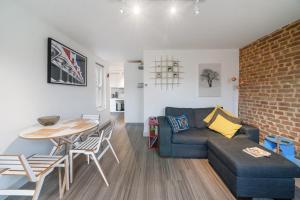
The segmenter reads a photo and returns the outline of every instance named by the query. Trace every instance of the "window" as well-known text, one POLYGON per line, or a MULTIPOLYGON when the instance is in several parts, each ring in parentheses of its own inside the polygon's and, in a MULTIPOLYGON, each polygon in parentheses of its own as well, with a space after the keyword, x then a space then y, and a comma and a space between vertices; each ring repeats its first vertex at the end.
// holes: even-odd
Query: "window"
POLYGON ((104 66, 100 64, 96 63, 96 105, 97 109, 105 109, 106 105, 106 96, 105 83, 105 79, 104 66))

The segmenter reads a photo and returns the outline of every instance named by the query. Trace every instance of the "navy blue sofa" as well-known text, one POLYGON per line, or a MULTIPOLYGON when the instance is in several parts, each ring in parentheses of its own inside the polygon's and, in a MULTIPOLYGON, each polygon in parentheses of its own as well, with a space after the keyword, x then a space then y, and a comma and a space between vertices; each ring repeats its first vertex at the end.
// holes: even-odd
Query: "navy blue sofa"
POLYGON ((262 148, 259 144, 259 129, 248 125, 243 125, 233 138, 229 139, 207 128, 203 120, 214 108, 178 108, 166 107, 165 111, 165 115, 177 116, 183 114, 187 115, 189 121, 190 129, 186 131, 174 134, 165 116, 158 117, 159 125, 159 155, 165 157, 196 158, 208 158, 209 162, 222 179, 235 197, 240 198, 267 198, 290 199, 294 198, 295 188, 295 177, 299 177, 300 172, 298 166, 281 156, 272 152, 270 158, 255 158, 243 152, 244 148, 256 146, 262 148))
MULTIPOLYGON (((165 115, 176 116, 184 114, 187 115, 190 127, 190 129, 186 131, 177 134, 173 134, 170 126, 166 117, 162 116, 158 117, 159 123, 159 144, 159 152, 161 156, 171 157, 192 158, 207 158, 208 150, 208 138, 223 138, 225 137, 207 128, 203 120, 214 108, 199 108, 195 109, 191 108, 180 108, 166 107, 165 111, 165 115)), ((259 129, 247 125, 243 125, 242 127, 234 137, 235 138, 247 138, 257 143, 259 142, 259 129)))

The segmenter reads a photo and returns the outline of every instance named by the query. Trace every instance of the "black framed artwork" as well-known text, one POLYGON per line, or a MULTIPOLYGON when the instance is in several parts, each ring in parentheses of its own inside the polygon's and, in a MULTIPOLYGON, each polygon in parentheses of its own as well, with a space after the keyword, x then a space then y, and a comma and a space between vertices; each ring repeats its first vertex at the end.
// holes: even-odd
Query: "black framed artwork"
POLYGON ((48 83, 57 84, 71 85, 78 86, 87 86, 87 57, 66 46, 59 42, 51 38, 48 38, 48 70, 47 79, 48 83))

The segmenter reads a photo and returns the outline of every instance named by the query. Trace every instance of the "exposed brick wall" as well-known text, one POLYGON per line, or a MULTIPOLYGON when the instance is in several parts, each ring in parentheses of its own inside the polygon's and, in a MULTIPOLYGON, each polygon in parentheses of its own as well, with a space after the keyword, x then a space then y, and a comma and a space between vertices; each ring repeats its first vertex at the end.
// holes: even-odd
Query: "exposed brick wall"
POLYGON ((240 78, 239 101, 239 116, 247 123, 259 127, 261 132, 260 139, 262 140, 264 136, 270 134, 282 135, 294 140, 296 145, 297 151, 300 151, 300 20, 296 21, 240 49, 240 78))

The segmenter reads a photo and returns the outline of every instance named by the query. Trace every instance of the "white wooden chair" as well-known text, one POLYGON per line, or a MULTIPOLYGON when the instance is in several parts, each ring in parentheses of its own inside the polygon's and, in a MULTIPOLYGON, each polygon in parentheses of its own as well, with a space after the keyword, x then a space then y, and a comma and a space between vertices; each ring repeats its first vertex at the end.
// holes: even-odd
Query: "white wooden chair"
MULTIPOLYGON (((88 132, 83 132, 83 133, 79 135, 74 138, 72 138, 73 143, 72 144, 72 148, 74 148, 79 145, 79 144, 85 140, 84 137, 85 136, 87 137, 98 133, 101 127, 101 118, 100 114, 98 115, 85 114, 81 114, 81 119, 85 119, 94 120, 98 121, 98 125, 96 129, 92 130, 91 130, 88 132)), ((86 155, 88 164, 89 164, 90 160, 90 155, 86 155)), ((72 158, 74 159, 80 155, 81 154, 77 154, 72 158)))
POLYGON ((92 159, 95 163, 97 167, 107 186, 109 186, 108 182, 106 178, 98 161, 100 160, 107 151, 110 148, 118 164, 119 162, 118 158, 110 142, 110 139, 113 131, 114 125, 114 123, 110 121, 102 130, 98 130, 99 135, 95 136, 95 135, 88 137, 85 141, 81 143, 69 152, 70 153, 69 158, 70 156, 70 181, 72 184, 73 180, 73 159, 79 155, 80 154, 84 154, 88 156, 91 156, 92 159), (108 145, 102 150, 100 147, 105 141, 108 145), (97 156, 95 156, 99 153, 101 153, 97 156), (75 154, 74 156, 72 155, 75 154))
POLYGON ((60 156, 38 155, 34 155, 26 159, 24 155, 20 155, 0 155, 0 174, 4 176, 9 176, 7 175, 16 176, 27 176, 30 182, 35 182, 36 186, 34 190, 16 189, 0 189, 0 196, 33 196, 32 200, 37 200, 41 191, 45 177, 52 172, 55 167, 58 167, 59 171, 59 197, 62 198, 66 188, 67 192, 69 189, 69 166, 68 156, 60 156), (61 167, 65 169, 64 177, 63 178, 63 183, 62 181, 61 167))
POLYGON ((73 143, 76 147, 76 143, 77 145, 80 140, 82 142, 83 141, 83 137, 84 135, 88 135, 95 134, 100 128, 101 121, 101 117, 99 113, 99 115, 83 114, 81 115, 81 119, 85 119, 98 121, 99 124, 96 129, 92 130, 88 132, 85 132, 79 135, 74 139, 74 143, 73 143))
MULTIPOLYGON (((51 141, 54 145, 50 153, 50 155, 55 155, 60 154, 63 149, 65 154, 68 150, 64 149, 65 145, 64 145, 66 141, 69 145, 70 143, 71 148, 75 146, 80 142, 82 142, 84 138, 85 135, 93 134, 94 133, 98 130, 99 126, 95 129, 91 130, 87 132, 83 132, 80 134, 71 136, 70 138, 64 138, 64 140, 63 141, 59 140, 51 139, 51 141)), ((100 125, 100 114, 98 115, 91 115, 81 114, 81 119, 86 119, 98 121, 100 125)))

